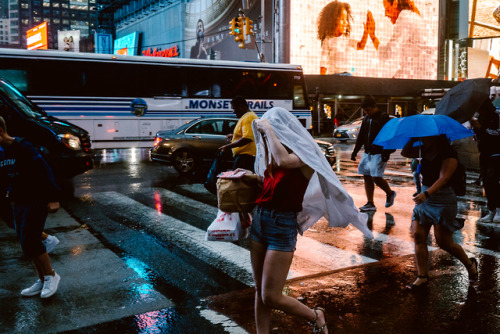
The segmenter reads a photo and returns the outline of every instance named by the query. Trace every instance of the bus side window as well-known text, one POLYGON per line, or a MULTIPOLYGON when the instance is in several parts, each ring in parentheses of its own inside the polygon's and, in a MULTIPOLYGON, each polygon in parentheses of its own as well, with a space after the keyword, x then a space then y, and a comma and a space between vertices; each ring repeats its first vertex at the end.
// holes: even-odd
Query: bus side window
POLYGON ((3 78, 11 82, 16 88, 22 92, 26 92, 28 89, 27 74, 26 70, 16 69, 0 69, 0 78, 3 78))
POLYGON ((294 108, 302 108, 306 107, 306 105, 305 94, 303 85, 300 85, 294 84, 293 89, 294 98, 293 99, 294 108))
POLYGON ((208 69, 192 68, 186 68, 186 76, 188 92, 188 97, 210 97, 210 92, 211 78, 210 73, 208 69))

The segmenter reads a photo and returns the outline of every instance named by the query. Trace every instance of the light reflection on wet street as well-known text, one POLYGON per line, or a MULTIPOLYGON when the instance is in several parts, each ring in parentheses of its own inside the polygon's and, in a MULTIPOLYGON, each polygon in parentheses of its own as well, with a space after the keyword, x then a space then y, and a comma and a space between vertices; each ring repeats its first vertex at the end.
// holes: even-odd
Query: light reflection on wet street
MULTIPOLYGON (((64 205, 77 218, 99 216, 102 221, 93 222, 86 218, 94 232, 98 234, 104 229, 123 229, 125 234, 110 232, 106 238, 107 246, 119 254, 123 261, 148 283, 136 286, 132 292, 133 298, 145 299, 152 289, 156 289, 175 302, 178 307, 142 314, 121 325, 128 326, 130 321, 136 322, 137 332, 168 332, 163 322, 174 322, 176 326, 201 319, 187 317, 184 311, 200 306, 200 299, 240 289, 246 286, 236 275, 228 276, 223 269, 228 258, 220 257, 221 265, 216 269, 204 259, 203 253, 206 249, 197 245, 179 244, 165 234, 171 224, 185 224, 204 232, 216 215, 217 198, 203 188, 205 173, 199 173, 192 176, 181 176, 172 167, 150 162, 147 149, 115 149, 97 151, 95 169, 75 178, 75 199, 64 205), (105 205, 101 199, 103 194, 110 199, 105 205), (148 210, 154 212, 156 219, 151 215, 148 210)), ((374 233, 374 240, 365 239, 360 232, 351 226, 347 228, 330 228, 325 220, 321 220, 299 238, 296 254, 292 266, 292 277, 317 274, 378 261, 405 258, 413 254, 413 242, 410 235, 410 225, 413 206, 412 195, 415 191, 408 159, 402 157, 397 152, 392 154, 386 172, 386 176, 391 186, 398 194, 393 208, 384 208, 385 194, 379 189, 375 189, 375 204, 378 210, 369 214, 369 227, 374 233)), ((485 211, 485 201, 481 188, 472 184, 478 174, 472 170, 468 178, 468 193, 459 200, 459 219, 464 219, 465 227, 454 235, 455 240, 461 244, 467 252, 478 257, 482 271, 493 277, 500 278, 499 240, 500 230, 491 224, 479 224, 475 222, 485 211), (488 254, 488 259, 480 254, 488 254)), ((357 162, 349 161, 353 144, 336 144, 338 164, 333 168, 358 207, 366 202, 362 179, 357 173, 357 162)), ((249 244, 246 240, 234 243, 248 253, 249 244)), ((392 278, 404 281, 408 273, 401 272, 392 278)), ((430 250, 436 250, 437 246, 431 231, 430 250)), ((239 270, 246 276, 249 271, 242 266, 239 270)), ((168 233, 180 233, 179 229, 168 233)))

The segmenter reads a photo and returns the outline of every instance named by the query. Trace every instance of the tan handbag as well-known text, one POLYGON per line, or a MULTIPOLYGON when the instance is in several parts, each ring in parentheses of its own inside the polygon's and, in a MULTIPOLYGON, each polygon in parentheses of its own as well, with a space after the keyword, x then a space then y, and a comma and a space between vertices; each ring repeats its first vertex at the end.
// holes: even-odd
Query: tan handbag
POLYGON ((255 201, 260 193, 262 188, 260 183, 256 174, 252 174, 248 175, 245 175, 239 178, 219 178, 217 181, 218 208, 225 212, 249 212, 256 206, 255 201))

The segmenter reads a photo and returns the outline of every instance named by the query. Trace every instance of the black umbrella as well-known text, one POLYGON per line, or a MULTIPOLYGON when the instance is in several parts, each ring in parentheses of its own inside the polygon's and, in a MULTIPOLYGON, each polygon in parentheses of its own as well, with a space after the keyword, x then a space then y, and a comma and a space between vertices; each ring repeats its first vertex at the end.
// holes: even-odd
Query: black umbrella
POLYGON ((461 123, 468 122, 484 101, 489 99, 491 79, 487 78, 481 78, 479 79, 472 79, 466 80, 450 89, 436 105, 435 114, 440 115, 446 115, 456 120, 461 123))

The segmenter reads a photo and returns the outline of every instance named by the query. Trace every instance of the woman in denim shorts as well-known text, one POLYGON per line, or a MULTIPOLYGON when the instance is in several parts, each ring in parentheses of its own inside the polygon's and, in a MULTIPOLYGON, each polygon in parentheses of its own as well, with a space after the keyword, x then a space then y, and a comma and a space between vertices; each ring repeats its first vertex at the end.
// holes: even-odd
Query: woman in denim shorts
POLYGON ((304 164, 300 158, 280 142, 267 119, 255 120, 257 130, 264 136, 266 156, 266 169, 264 173, 262 192, 256 200, 257 206, 251 228, 251 258, 256 291, 255 313, 257 333, 266 333, 270 332, 271 314, 272 309, 277 309, 303 318, 310 322, 315 332, 327 333, 325 314, 323 309, 319 307, 312 309, 303 304, 296 299, 282 294, 282 290, 285 284, 295 250, 297 238, 297 213, 301 211, 304 195, 314 170, 304 164))

